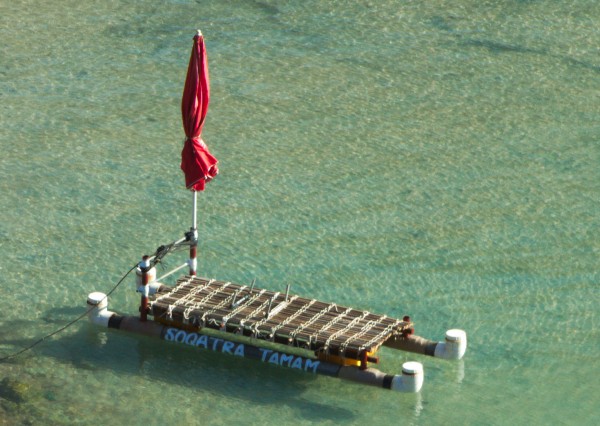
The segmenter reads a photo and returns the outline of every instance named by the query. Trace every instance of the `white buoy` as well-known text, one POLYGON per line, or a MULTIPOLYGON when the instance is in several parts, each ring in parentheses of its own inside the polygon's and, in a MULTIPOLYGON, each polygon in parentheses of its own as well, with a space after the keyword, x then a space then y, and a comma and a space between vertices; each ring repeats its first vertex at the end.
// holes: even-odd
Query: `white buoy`
POLYGON ((392 380, 391 389, 396 391, 405 392, 419 392, 423 385, 424 380, 423 365, 418 362, 405 362, 402 367, 402 375, 396 375, 392 380))
POLYGON ((88 306, 94 307, 88 311, 88 317, 91 322, 97 325, 108 327, 108 323, 110 318, 114 315, 114 312, 108 311, 108 298, 105 293, 99 292, 93 292, 88 295, 87 302, 88 306))
POLYGON ((451 360, 459 360, 464 356, 467 346, 467 336, 465 331, 458 329, 451 329, 446 332, 445 341, 437 344, 434 355, 436 357, 451 360))

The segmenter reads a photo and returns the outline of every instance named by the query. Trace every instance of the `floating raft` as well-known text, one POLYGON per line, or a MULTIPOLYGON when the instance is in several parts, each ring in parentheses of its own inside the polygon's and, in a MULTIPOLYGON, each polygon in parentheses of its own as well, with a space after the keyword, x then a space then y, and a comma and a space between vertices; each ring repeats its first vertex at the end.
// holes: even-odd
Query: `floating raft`
POLYGON ((182 276, 174 287, 162 286, 150 298, 150 315, 154 315, 154 320, 165 324, 191 329, 200 329, 206 327, 224 332, 247 336, 262 340, 309 350, 321 357, 339 357, 343 359, 360 360, 376 351, 383 343, 396 336, 410 334, 413 323, 317 300, 238 284, 193 276, 182 276))
POLYGON ((142 293, 139 317, 122 315, 108 310, 108 295, 96 291, 88 295, 88 316, 93 323, 101 326, 158 338, 167 341, 225 354, 258 360, 262 362, 402 392, 418 392, 423 384, 423 365, 418 362, 403 362, 401 375, 386 374, 368 364, 380 362, 375 353, 381 346, 447 359, 461 359, 466 349, 466 332, 457 329, 447 330, 445 342, 436 342, 415 335, 409 317, 398 319, 289 294, 289 285, 283 293, 221 281, 188 275, 180 278, 175 287, 168 287, 155 280, 148 281, 149 275, 155 278, 155 271, 141 269, 137 290, 142 293), (147 320, 148 315, 154 316, 154 321, 147 320))

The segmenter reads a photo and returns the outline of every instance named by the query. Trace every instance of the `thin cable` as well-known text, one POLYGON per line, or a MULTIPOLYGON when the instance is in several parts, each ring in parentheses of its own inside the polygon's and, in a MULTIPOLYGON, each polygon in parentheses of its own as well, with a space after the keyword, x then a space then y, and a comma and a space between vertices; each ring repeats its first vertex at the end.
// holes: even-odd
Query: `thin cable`
MULTIPOLYGON (((57 334, 79 321, 95 308, 97 306, 93 306, 88 309, 82 314, 73 320, 62 327, 53 332, 49 334, 44 336, 32 344, 17 352, 13 354, 0 358, 0 362, 2 362, 15 357, 31 349, 41 343, 45 340, 57 334)), ((119 281, 106 295, 101 301, 105 299, 114 292, 125 279, 139 264, 135 264, 119 281)))

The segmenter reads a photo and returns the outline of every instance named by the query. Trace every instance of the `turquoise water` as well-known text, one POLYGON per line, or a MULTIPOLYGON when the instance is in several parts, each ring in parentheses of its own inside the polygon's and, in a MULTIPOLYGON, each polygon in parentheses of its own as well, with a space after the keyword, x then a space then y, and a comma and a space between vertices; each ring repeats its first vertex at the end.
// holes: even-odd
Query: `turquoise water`
MULTIPOLYGON (((412 315, 418 335, 440 340, 448 328, 462 328, 468 332, 469 348, 463 361, 456 363, 382 349, 380 370, 397 374, 406 360, 423 362, 426 380, 420 395, 406 395, 202 352, 97 328, 83 320, 20 356, 0 364, 0 379, 19 395, 0 394, 0 424, 416 424, 598 424, 600 335, 598 331, 600 235, 600 8, 596 1, 459 1, 453 2, 325 1, 123 1, 87 2, 57 0, 1 2, 0 127, 0 356, 12 354, 84 312, 87 293, 109 290, 141 256, 181 236, 191 225, 190 200, 179 165, 183 136, 179 103, 194 29, 201 28, 207 40, 212 97, 203 137, 220 163, 220 174, 199 197, 201 275, 278 289, 290 283, 294 293, 394 316, 412 315)), ((111 296, 110 309, 134 315, 139 303, 130 279, 111 296)), ((174 267, 185 260, 173 257, 167 262, 174 267)))

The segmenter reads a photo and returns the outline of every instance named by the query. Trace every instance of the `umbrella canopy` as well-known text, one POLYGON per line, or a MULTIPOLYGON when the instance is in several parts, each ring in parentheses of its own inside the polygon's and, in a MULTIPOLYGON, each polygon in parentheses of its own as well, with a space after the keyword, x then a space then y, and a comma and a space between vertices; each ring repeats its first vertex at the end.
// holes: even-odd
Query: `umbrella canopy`
POLYGON ((218 160, 210 154, 207 146, 200 137, 208 108, 210 93, 207 55, 203 36, 199 30, 195 37, 188 68, 182 99, 182 119, 186 138, 182 152, 181 168, 185 175, 186 187, 194 191, 203 191, 206 183, 218 174, 217 164, 218 160))

